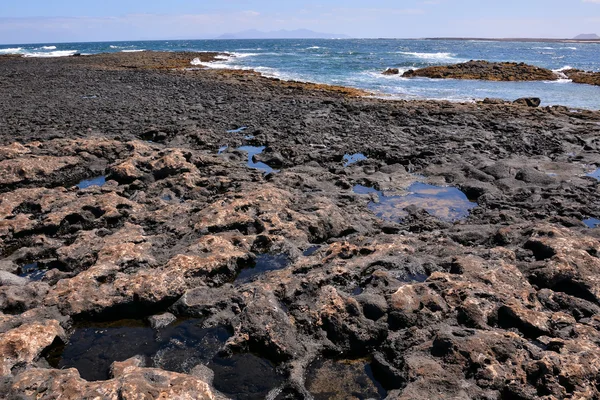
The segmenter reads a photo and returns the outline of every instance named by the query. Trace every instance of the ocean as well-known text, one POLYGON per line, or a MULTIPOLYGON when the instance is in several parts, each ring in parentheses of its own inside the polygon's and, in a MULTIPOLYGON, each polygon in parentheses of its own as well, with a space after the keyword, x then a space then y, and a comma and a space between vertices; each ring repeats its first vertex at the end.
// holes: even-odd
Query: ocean
POLYGON ((569 68, 600 72, 600 43, 500 42, 484 41, 369 39, 305 39, 263 40, 193 40, 77 43, 21 45, 0 45, 0 54, 22 54, 28 57, 45 57, 68 56, 75 53, 92 54, 107 52, 126 52, 146 50, 165 51, 210 51, 229 52, 232 56, 207 65, 212 68, 254 69, 266 76, 283 79, 339 85, 364 89, 382 97, 398 99, 435 99, 455 101, 474 101, 489 97, 513 100, 522 97, 540 97, 543 105, 562 105, 575 108, 600 109, 600 87, 573 83, 569 80, 530 82, 496 82, 418 78, 409 79, 398 76, 385 76, 380 73, 389 67, 399 68, 401 72, 426 66, 450 64, 471 60, 506 61, 522 62, 558 71, 569 68))

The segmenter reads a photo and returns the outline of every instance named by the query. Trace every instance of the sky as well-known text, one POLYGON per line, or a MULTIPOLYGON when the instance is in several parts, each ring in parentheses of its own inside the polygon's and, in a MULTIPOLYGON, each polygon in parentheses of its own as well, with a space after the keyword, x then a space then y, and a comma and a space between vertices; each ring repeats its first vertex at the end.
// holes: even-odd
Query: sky
POLYGON ((600 33, 600 0, 373 0, 369 1, 347 0, 286 0, 282 1, 246 0, 103 0, 99 1, 71 0, 0 0, 0 44, 31 43, 171 39, 198 39, 215 37, 221 34, 251 29, 266 31, 285 29, 310 29, 320 32, 344 34, 358 38, 487 37, 530 37, 569 38, 581 33, 600 33))

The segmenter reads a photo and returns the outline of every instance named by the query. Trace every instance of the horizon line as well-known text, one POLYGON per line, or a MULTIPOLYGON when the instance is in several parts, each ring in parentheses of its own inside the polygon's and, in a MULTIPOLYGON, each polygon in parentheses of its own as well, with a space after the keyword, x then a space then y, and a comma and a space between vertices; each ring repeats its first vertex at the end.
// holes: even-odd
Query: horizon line
POLYGON ((276 37, 264 38, 222 38, 218 37, 200 38, 136 39, 130 40, 125 39, 113 40, 72 41, 31 42, 29 43, 2 43, 0 46, 22 45, 61 44, 107 43, 132 42, 155 42, 178 41, 223 41, 246 40, 458 40, 467 41, 471 40, 490 41, 565 41, 587 43, 600 43, 600 38, 596 39, 590 39, 535 37, 461 37, 457 36, 437 37, 414 37, 410 38, 388 37, 354 37, 347 35, 349 37, 339 38, 324 37, 322 38, 315 37, 309 38, 280 38, 276 37))

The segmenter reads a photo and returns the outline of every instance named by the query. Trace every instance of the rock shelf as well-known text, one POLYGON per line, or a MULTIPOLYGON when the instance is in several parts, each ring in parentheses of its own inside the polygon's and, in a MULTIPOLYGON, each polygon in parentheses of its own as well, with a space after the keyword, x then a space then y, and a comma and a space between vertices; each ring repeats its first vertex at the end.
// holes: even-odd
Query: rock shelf
POLYGON ((153 398, 233 399, 374 398, 401 399, 464 398, 493 399, 599 398, 600 318, 600 230, 582 222, 600 218, 600 181, 586 175, 600 155, 600 112, 572 112, 566 107, 522 107, 509 104, 461 104, 423 101, 407 102, 360 97, 357 91, 273 80, 248 72, 164 68, 199 55, 121 55, 66 58, 62 59, 0 58, 0 69, 0 283, 0 392, 10 399, 153 398), (108 358, 100 381, 80 372, 74 363, 55 364, 53 356, 76 346, 85 326, 101 329, 124 318, 143 322, 129 329, 143 329, 152 341, 156 332, 170 332, 163 352, 134 348, 124 359, 108 358), (414 203, 402 219, 380 219, 369 207, 374 195, 353 193, 356 185, 400 195, 416 181, 432 186, 456 188, 477 204, 463 219, 444 218, 414 203), (248 167, 248 153, 237 150, 252 133, 252 146, 265 148, 251 159, 281 171, 274 175, 248 167), (39 261, 46 271, 40 281, 18 276, 25 266, 39 261), (227 333, 210 342, 211 357, 201 358, 195 352, 214 329, 227 333), (241 283, 234 280, 262 263, 266 254, 276 259, 241 283), (105 176, 104 184, 78 189, 77 182, 105 176), (178 334, 181 321, 191 321, 198 334, 178 334), (368 159, 345 165, 344 154, 368 154, 368 159), (252 128, 242 134, 230 134, 232 120, 252 128), (226 142, 230 148, 216 154, 226 142))

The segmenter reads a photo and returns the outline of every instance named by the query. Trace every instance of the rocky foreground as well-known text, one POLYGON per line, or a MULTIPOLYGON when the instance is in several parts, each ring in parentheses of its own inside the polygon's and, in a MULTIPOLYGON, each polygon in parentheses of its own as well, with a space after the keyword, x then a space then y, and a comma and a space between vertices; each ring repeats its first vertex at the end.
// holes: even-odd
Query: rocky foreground
MULTIPOLYGON (((543 68, 530 65, 524 63, 508 62, 501 62, 477 61, 473 60, 463 63, 440 66, 433 66, 404 72, 402 76, 408 78, 423 77, 435 79, 463 79, 497 81, 555 81, 561 79, 570 79, 575 83, 595 85, 600 85, 600 72, 590 72, 574 69, 570 69, 558 72, 543 68)), ((389 68, 382 73, 385 75, 394 75, 400 73, 399 69, 395 68, 389 68)))
MULTIPOLYGON (((600 231, 592 218, 600 218, 600 188, 596 170, 600 161, 600 113, 559 107, 531 108, 516 104, 454 104, 442 102, 396 102, 360 97, 352 90, 270 80, 252 73, 186 69, 167 54, 146 53, 54 59, 1 58, 0 65, 0 391, 7 399, 156 398, 207 399, 363 399, 588 399, 600 397, 600 231), (457 212, 456 197, 437 198, 447 186, 462 190, 467 212, 457 212)), ((186 62, 201 55, 188 54, 186 62)))

